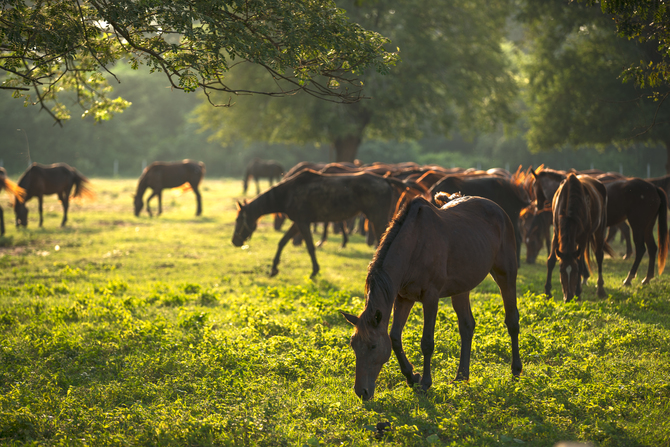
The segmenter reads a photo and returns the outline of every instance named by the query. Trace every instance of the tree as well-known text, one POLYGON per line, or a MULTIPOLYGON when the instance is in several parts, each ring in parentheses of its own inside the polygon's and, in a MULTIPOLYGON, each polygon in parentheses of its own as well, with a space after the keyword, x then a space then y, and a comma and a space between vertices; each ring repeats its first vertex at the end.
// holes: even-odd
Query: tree
MULTIPOLYGON (((524 67, 527 83, 526 97, 529 147, 534 151, 554 149, 563 146, 600 145, 615 144, 624 147, 639 143, 664 143, 668 151, 670 163, 670 116, 652 89, 633 82, 625 82, 622 75, 624 69, 634 63, 648 64, 658 59, 655 46, 618 37, 610 16, 603 14, 599 7, 580 3, 568 3, 558 0, 526 1, 519 18, 527 27, 528 54, 524 67)), ((670 173, 670 164, 665 169, 670 173)))
POLYGON ((214 91, 228 93, 222 99, 223 105, 229 104, 231 95, 254 93, 272 96, 285 96, 303 92, 318 98, 347 103, 359 101, 362 94, 359 84, 354 84, 357 74, 368 68, 384 73, 395 63, 397 56, 382 49, 386 38, 348 21, 346 14, 329 0, 295 0, 290 2, 273 0, 210 2, 191 0, 67 0, 47 1, 1 0, 0 16, 0 89, 12 91, 13 96, 38 104, 60 122, 71 117, 60 96, 63 89, 76 92, 76 103, 97 120, 109 119, 112 113, 121 111, 130 104, 120 98, 110 99, 109 77, 119 81, 109 69, 116 62, 126 58, 135 69, 145 63, 152 72, 163 72, 173 88, 190 92, 200 88, 208 95, 214 91), (268 90, 242 89, 229 83, 227 73, 233 66, 253 64, 261 67, 272 76, 274 83, 268 90))
MULTIPOLYGON (((216 132, 216 138, 225 145, 239 139, 278 142, 316 142, 331 145, 337 161, 353 161, 363 138, 403 139, 420 137, 425 133, 446 134, 457 126, 467 129, 493 129, 499 122, 512 122, 515 116, 512 107, 517 91, 510 65, 502 46, 510 4, 506 1, 462 0, 381 0, 367 3, 344 1, 337 3, 347 10, 353 20, 390 38, 389 51, 398 49, 402 61, 388 75, 382 76, 368 69, 361 79, 371 99, 351 104, 327 104, 302 95, 299 101, 270 101, 261 97, 239 97, 234 111, 200 109, 199 120, 202 126, 216 132)), ((237 79, 245 79, 250 86, 265 85, 271 81, 260 72, 248 68, 232 74, 237 79)))
POLYGON ((652 44, 657 52, 657 60, 647 61, 634 60, 625 69, 624 75, 627 80, 634 80, 638 85, 652 89, 653 95, 663 102, 670 94, 670 9, 666 3, 661 1, 621 0, 600 0, 602 11, 607 14, 611 14, 620 36, 630 39, 635 39, 641 42, 652 44))

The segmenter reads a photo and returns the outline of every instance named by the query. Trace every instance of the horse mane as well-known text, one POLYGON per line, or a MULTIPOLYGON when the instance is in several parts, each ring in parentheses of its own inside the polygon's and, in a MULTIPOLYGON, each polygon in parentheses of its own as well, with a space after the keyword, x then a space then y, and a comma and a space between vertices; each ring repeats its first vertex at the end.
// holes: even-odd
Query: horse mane
MULTIPOLYGON (((373 288, 379 287, 385 300, 384 307, 389 309, 396 297, 392 292, 392 280, 382 267, 383 262, 389 251, 390 247, 398 234, 411 210, 418 206, 422 206, 430 203, 422 197, 416 197, 408 205, 404 207, 396 214, 384 233, 381 238, 380 243, 368 267, 368 272, 365 285, 365 294, 367 299, 371 296, 371 292, 373 288)), ((369 333, 373 323, 378 306, 367 300, 365 307, 359 318, 359 322, 356 327, 356 330, 365 341, 369 338, 369 333)))
POLYGON ((584 212, 584 189, 576 175, 570 173, 566 179, 563 189, 566 199, 563 205, 562 210, 558 210, 559 214, 559 224, 560 228, 559 235, 559 247, 564 248, 564 243, 568 243, 572 238, 579 227, 583 226, 584 212))

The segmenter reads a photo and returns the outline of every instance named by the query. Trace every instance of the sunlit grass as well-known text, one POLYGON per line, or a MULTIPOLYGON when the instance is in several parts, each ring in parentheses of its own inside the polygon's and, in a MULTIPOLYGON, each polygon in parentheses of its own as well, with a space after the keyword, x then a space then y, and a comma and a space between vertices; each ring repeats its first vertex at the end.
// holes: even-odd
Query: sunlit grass
MULTIPOLYGON (((578 303, 562 304, 558 275, 554 272, 554 299, 544 298, 545 262, 520 267, 517 286, 521 325, 520 345, 524 371, 519 381, 511 379, 509 342, 498 289, 490 277, 470 295, 476 323, 470 382, 453 383, 460 347, 456 318, 448 299, 442 301, 438 315, 432 389, 421 395, 408 388, 393 356, 381 372, 374 401, 361 403, 353 393, 354 355, 348 344, 351 329, 338 311, 357 313, 363 309, 363 288, 367 265, 374 251, 359 234, 342 250, 339 235, 331 235, 326 245, 316 251, 322 272, 311 282, 311 263, 304 247, 286 246, 276 278, 267 276, 281 233, 273 231, 270 217, 263 218, 245 250, 231 245, 236 200, 242 199, 240 180, 204 180, 202 217, 195 218, 195 196, 165 191, 162 217, 132 215, 132 195, 137 181, 93 179, 97 202, 72 204, 67 228, 60 229, 61 207, 53 197, 46 199, 44 228, 36 228, 36 203, 31 200, 29 228, 17 230, 10 222, 13 213, 2 196, 8 233, 0 241, 0 443, 11 445, 474 445, 552 445, 561 440, 579 440, 602 446, 670 445, 670 310, 667 273, 643 288, 638 279, 626 289, 621 284, 632 261, 605 259, 606 300, 596 298, 593 278, 578 303), (374 430, 378 422, 390 422, 391 430, 380 436, 374 430)), ((403 336, 410 361, 420 366, 421 306, 415 306, 403 336)))

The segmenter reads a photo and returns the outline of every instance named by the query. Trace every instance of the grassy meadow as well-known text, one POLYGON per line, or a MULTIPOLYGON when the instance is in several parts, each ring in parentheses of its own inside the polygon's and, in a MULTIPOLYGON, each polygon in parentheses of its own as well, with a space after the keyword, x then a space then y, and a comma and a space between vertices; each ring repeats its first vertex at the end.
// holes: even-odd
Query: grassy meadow
MULTIPOLYGON (((242 195, 239 179, 203 180, 203 216, 196 219, 194 194, 165 191, 162 217, 132 216, 132 201, 136 180, 93 179, 96 201, 71 204, 68 227, 60 229, 61 207, 53 195, 45 200, 44 228, 37 228, 36 199, 29 202, 29 228, 15 229, 6 194, 0 197, 8 233, 0 241, 0 445, 315 446, 319 445, 458 446, 552 446, 561 441, 581 441, 596 446, 670 446, 670 271, 641 287, 647 261, 646 256, 632 287, 621 286, 632 261, 606 258, 604 264, 607 299, 597 299, 592 278, 579 302, 564 305, 556 268, 553 300, 542 296, 545 275, 544 250, 536 266, 521 265, 517 285, 521 324, 520 347, 525 370, 518 381, 510 373, 511 352, 499 292, 489 277, 470 295, 476 326, 469 383, 453 383, 460 347, 456 317, 447 298, 442 300, 437 323, 432 388, 424 395, 408 388, 393 355, 380 373, 374 400, 362 403, 353 392, 355 356, 348 344, 352 329, 338 312, 359 313, 364 307, 363 290, 367 265, 375 251, 357 234, 343 250, 336 234, 316 252, 322 272, 310 281, 311 263, 304 247, 286 245, 276 278, 267 277, 280 233, 273 231, 270 217, 261 218, 258 230, 242 249, 231 245, 236 202, 242 195), (378 432, 376 425, 388 421, 391 430, 378 432)), ((404 333, 405 350, 415 365, 421 365, 422 306, 416 305, 404 333)))

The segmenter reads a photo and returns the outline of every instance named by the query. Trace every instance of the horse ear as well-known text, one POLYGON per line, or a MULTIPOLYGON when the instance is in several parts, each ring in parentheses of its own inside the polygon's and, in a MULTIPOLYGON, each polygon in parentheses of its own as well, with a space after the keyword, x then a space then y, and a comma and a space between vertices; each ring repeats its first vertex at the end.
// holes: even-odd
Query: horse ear
POLYGON ((341 311, 340 313, 342 314, 349 323, 355 326, 358 324, 359 320, 359 318, 358 317, 348 313, 341 311))
POLYGON ((236 203, 237 211, 239 211, 242 207, 243 206, 238 200, 236 203))

